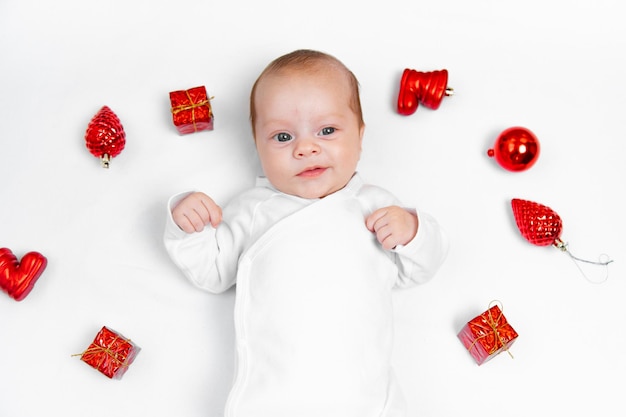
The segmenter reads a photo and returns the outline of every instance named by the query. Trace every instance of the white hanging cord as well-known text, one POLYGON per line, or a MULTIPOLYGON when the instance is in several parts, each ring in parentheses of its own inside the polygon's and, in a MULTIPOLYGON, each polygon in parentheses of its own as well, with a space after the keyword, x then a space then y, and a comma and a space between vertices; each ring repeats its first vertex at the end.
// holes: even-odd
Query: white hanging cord
POLYGON ((608 270, 608 265, 614 261, 606 254, 601 254, 598 261, 592 261, 579 258, 573 255, 567 248, 568 244, 564 242, 557 238, 553 246, 562 251, 568 254, 580 272, 585 278, 589 282, 595 284, 600 284, 605 282, 608 278, 609 271, 608 270), (594 281, 590 279, 580 266, 578 262, 582 262, 586 263, 605 267, 606 273, 603 279, 599 281, 594 281))

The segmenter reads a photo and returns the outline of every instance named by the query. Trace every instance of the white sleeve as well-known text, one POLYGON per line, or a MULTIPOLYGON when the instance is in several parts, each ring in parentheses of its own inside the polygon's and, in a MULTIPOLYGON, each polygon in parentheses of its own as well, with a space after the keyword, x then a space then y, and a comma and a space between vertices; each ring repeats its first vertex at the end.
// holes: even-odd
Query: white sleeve
MULTIPOLYGON (((217 229, 208 224, 203 231, 189 234, 180 229, 173 219, 171 211, 176 204, 189 193, 182 193, 171 197, 168 202, 164 238, 164 245, 171 259, 191 282, 201 289, 214 293, 219 293, 225 291, 235 283, 236 277, 231 273, 220 273, 218 266, 218 257, 220 250, 217 239, 217 229)), ((228 234, 228 226, 223 223, 217 227, 223 229, 222 233, 228 234)), ((225 239, 226 243, 231 239, 225 239)))
POLYGON ((399 271, 399 278, 395 287, 401 288, 405 288, 428 281, 433 277, 445 259, 447 255, 449 243, 445 233, 434 218, 425 213, 416 213, 418 216, 418 231, 414 239, 405 245, 400 245, 391 251, 396 255, 396 261, 399 271))

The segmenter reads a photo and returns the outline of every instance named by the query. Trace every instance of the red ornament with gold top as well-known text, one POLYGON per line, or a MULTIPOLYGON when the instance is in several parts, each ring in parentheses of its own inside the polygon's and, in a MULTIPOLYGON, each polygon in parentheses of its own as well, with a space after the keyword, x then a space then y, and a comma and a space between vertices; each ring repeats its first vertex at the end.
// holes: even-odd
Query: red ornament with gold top
POLYGON ((187 134, 207 130, 213 130, 214 124, 214 117, 209 99, 204 85, 186 90, 173 91, 169 93, 171 105, 171 111, 174 124, 180 134, 187 134))
POLYGON ((512 356, 508 350, 518 337, 517 333, 507 321, 498 305, 494 305, 485 312, 468 322, 458 334, 459 338, 478 365, 483 364, 505 350, 512 356))
POLYGON ((511 200, 511 206, 517 227, 524 238, 533 245, 540 246, 553 246, 569 255, 573 261, 574 261, 587 280, 593 283, 600 283, 605 281, 608 277, 608 268, 605 277, 601 279, 590 279, 582 270, 579 263, 592 264, 606 267, 613 262, 606 254, 601 255, 598 261, 592 261, 576 257, 568 250, 568 244, 561 239, 563 224, 559 215, 549 207, 532 201, 515 198, 511 200))
POLYGON ((101 159, 101 164, 103 168, 109 168, 111 158, 115 157, 121 153, 125 146, 125 132, 118 116, 107 106, 103 106, 96 114, 89 123, 85 136, 86 145, 91 154, 101 159))
POLYGON ((121 379, 139 352, 140 348, 120 334, 104 326, 96 336, 94 340, 84 352, 80 354, 81 360, 93 367, 109 378, 114 379, 121 379))

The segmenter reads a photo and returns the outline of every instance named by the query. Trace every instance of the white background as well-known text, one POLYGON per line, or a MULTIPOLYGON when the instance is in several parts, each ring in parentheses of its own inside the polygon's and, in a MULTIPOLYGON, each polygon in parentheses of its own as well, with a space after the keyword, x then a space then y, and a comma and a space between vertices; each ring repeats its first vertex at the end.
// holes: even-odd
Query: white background
MULTIPOLYGON (((449 257, 433 282, 395 295, 396 339, 394 363, 409 404, 410 416, 625 415, 624 390, 626 326, 624 217, 626 70, 626 27, 620 0, 555 1, 529 0, 522 2, 478 0, 354 2, 319 0, 302 3, 276 0, 253 1, 3 0, 0 5, 0 246, 9 248, 19 257, 32 250, 42 252, 50 263, 29 296, 19 303, 0 292, 0 417, 69 416, 221 416, 233 371, 233 290, 221 295, 206 294, 189 285, 168 258, 161 243, 166 200, 172 193, 201 188, 223 204, 253 183, 260 171, 248 123, 248 94, 254 79, 271 59, 297 48, 317 48, 339 57, 359 77, 367 127, 359 170, 367 181, 386 187, 407 203, 435 215, 452 239, 449 257), (603 252, 615 259, 604 285, 590 284, 567 255, 554 248, 533 246, 519 235, 509 205, 515 196, 548 205, 564 219, 563 235, 574 255, 594 261, 603 252), (505 315, 520 335, 512 349, 514 360, 503 353, 479 368, 457 339, 456 333, 494 299, 502 301, 505 315), (455 96, 446 98, 437 111, 421 107, 413 116, 401 116, 394 111, 400 75, 405 67, 426 71, 448 68, 455 96), (104 324, 141 345, 141 352, 122 380, 110 380, 71 355, 82 352, 104 324), (214 98, 215 131, 179 136, 171 121, 168 92, 203 85, 214 98), (542 145, 539 160, 529 171, 508 173, 485 154, 501 131, 517 124, 533 130, 542 145), (127 134, 126 148, 105 170, 85 148, 84 135, 89 120, 105 104, 119 116, 127 134)), ((596 266, 585 270, 590 279, 602 279, 605 270, 596 266)))

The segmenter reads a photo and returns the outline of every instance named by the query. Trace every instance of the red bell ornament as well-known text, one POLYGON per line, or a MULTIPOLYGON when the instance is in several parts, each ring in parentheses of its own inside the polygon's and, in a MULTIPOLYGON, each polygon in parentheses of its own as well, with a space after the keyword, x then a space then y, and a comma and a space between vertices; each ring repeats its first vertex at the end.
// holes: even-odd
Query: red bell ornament
POLYGON ((121 153, 125 146, 125 133, 119 118, 109 107, 103 106, 91 120, 86 131, 85 138, 87 148, 92 155, 101 159, 101 164, 103 168, 109 168, 111 158, 115 157, 121 153))
POLYGON ((507 170, 515 172, 526 170, 534 165, 540 153, 540 145, 536 136, 529 130, 523 127, 512 127, 502 131, 496 140, 493 148, 489 149, 487 153, 489 157, 493 157, 501 166, 507 170))
POLYGON ((603 282, 606 278, 601 281, 591 281, 580 267, 576 261, 597 265, 606 266, 613 261, 604 254, 598 262, 589 261, 574 256, 567 248, 568 244, 561 240, 561 235, 563 226, 560 216, 553 210, 549 207, 535 202, 515 198, 510 201, 516 224, 523 237, 529 242, 538 246, 547 246, 551 245, 562 251, 567 253, 573 260, 580 271, 590 282, 595 283, 603 282))
POLYGON ((417 110, 419 103, 431 109, 436 110, 440 105, 444 96, 452 96, 455 91, 447 86, 448 78, 448 71, 444 69, 430 72, 422 72, 407 68, 404 71, 400 82, 400 86, 397 104, 398 113, 402 115, 411 115, 417 110))
POLYGON ((10 249, 6 248, 0 248, 0 288, 8 294, 9 296, 17 301, 23 300, 31 291, 47 265, 47 259, 41 254, 37 252, 29 252, 24 255, 20 262, 10 249))

